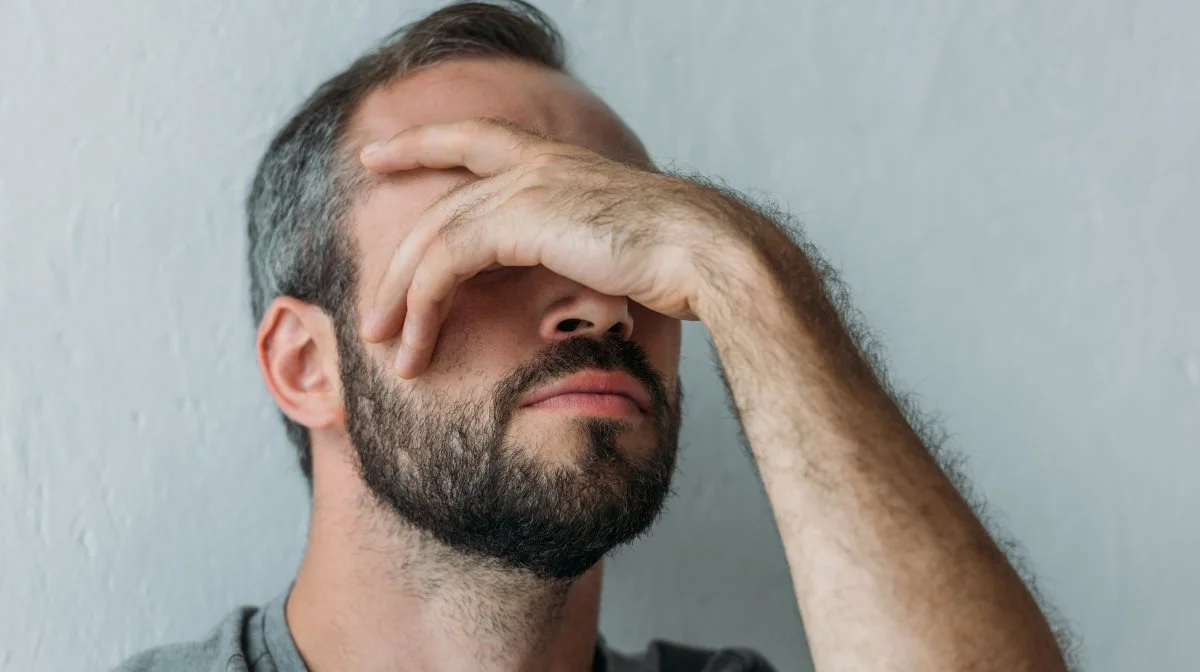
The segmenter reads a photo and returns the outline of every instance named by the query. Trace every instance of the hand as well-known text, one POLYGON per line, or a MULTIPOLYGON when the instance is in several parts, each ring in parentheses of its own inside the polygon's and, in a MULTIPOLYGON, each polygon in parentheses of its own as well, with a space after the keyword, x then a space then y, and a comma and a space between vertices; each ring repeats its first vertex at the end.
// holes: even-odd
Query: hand
POLYGON ((695 303, 703 275, 696 268, 700 245, 719 246, 720 228, 708 209, 696 203, 718 195, 698 184, 619 163, 582 148, 547 140, 498 121, 475 120, 413 127, 364 149, 360 158, 366 168, 382 173, 423 168, 465 168, 481 178, 455 189, 428 208, 395 251, 363 325, 363 338, 374 343, 392 338, 403 327, 396 367, 403 378, 416 377, 427 367, 442 324, 452 304, 458 285, 481 271, 500 266, 541 266, 607 295, 624 296, 655 311, 679 319, 696 320, 695 303))

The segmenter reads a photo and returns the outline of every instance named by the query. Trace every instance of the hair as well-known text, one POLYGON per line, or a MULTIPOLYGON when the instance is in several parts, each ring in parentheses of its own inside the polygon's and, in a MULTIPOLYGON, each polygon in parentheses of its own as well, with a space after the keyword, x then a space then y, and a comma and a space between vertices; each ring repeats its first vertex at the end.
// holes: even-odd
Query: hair
MULTIPOLYGON (((291 296, 320 308, 338 320, 354 302, 357 272, 356 250, 344 220, 357 195, 369 182, 345 136, 360 103, 373 91, 423 68, 457 58, 505 58, 531 62, 559 72, 567 72, 561 35, 548 16, 524 0, 505 0, 494 2, 457 2, 396 30, 338 74, 321 84, 274 137, 260 162, 246 204, 248 223, 248 254, 252 316, 256 324, 261 321, 270 302, 280 296, 291 296)), ((297 450, 300 467, 311 488, 312 480, 311 444, 308 429, 283 415, 288 437, 297 450)))

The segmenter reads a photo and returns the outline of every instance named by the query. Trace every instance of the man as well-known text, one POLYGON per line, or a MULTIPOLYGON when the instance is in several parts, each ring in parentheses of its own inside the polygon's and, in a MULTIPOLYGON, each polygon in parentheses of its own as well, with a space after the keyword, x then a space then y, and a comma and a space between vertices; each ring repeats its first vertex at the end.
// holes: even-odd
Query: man
POLYGON ((710 330, 725 381, 778 522, 815 664, 819 670, 1064 669, 1064 655, 1030 592, 932 457, 843 321, 832 279, 774 218, 723 189, 655 171, 640 142, 612 111, 564 71, 559 36, 545 17, 525 3, 452 5, 397 33, 318 89, 269 146, 248 200, 252 288, 260 372, 283 413, 312 491, 312 522, 306 555, 294 583, 266 607, 238 609, 202 641, 145 652, 124 664, 123 670, 769 670, 762 658, 745 650, 706 651, 660 643, 635 660, 610 652, 597 632, 602 556, 648 529, 662 506, 673 468, 683 398, 678 375, 681 320, 699 320, 710 330))

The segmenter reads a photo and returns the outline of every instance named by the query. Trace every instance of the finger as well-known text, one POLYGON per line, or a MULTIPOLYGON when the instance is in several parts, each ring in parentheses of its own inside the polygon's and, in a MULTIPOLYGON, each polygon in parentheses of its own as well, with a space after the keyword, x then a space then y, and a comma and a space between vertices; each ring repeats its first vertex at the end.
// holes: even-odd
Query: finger
POLYGON ((470 217, 457 223, 452 235, 441 234, 430 244, 413 275, 412 283, 404 300, 407 306, 400 346, 396 356, 397 367, 403 376, 422 369, 429 363, 442 324, 450 309, 457 287, 480 272, 496 267, 535 266, 540 263, 536 227, 528 224, 528 218, 514 216, 501 206, 494 209, 483 208, 473 211, 470 217))
POLYGON ((361 336, 368 342, 382 342, 394 336, 400 329, 406 314, 406 305, 402 299, 407 292, 413 273, 424 251, 437 233, 437 228, 428 226, 422 227, 418 226, 399 244, 393 254, 383 278, 376 290, 371 304, 361 325, 361 336))
POLYGON ((417 318, 420 322, 432 318, 436 323, 435 327, 430 328, 431 337, 427 340, 428 346, 419 348, 407 347, 403 343, 396 353, 395 362, 395 368, 400 377, 407 379, 415 378, 427 369, 431 361, 441 329, 452 306, 457 292, 457 286, 440 302, 436 315, 431 318, 421 316, 417 318))
POLYGON ((545 151, 549 141, 511 124, 491 119, 475 119, 448 123, 413 126, 398 133, 389 139, 367 145, 360 155, 361 163, 370 170, 382 173, 425 168, 444 169, 462 167, 482 177, 491 176, 514 167, 545 151))
POLYGON ((396 248, 383 277, 376 289, 372 302, 361 325, 361 334, 366 342, 381 342, 393 337, 399 332, 406 316, 406 298, 416 270, 428 248, 447 225, 464 225, 479 212, 488 211, 512 192, 516 176, 511 179, 501 177, 460 184, 449 191, 425 210, 414 224, 412 230, 396 248))
POLYGON ((467 245, 450 245, 444 236, 438 238, 428 249, 414 275, 412 283, 405 300, 407 307, 399 349, 396 354, 396 370, 404 378, 415 377, 428 366, 442 326, 452 304, 459 285, 482 270, 495 264, 496 256, 494 242, 481 236, 470 236, 474 239, 467 245))

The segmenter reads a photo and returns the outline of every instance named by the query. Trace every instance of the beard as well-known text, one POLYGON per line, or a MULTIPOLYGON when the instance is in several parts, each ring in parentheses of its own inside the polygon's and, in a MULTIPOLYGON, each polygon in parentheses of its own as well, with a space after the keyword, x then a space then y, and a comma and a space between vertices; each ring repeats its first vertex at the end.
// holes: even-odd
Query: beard
POLYGON ((659 516, 670 487, 678 444, 682 387, 677 385, 674 404, 668 397, 660 374, 649 364, 640 345, 619 337, 574 337, 548 345, 532 361, 509 372, 484 394, 464 399, 398 387, 395 376, 369 358, 353 327, 357 320, 339 320, 337 339, 347 430, 356 452, 358 473, 378 503, 409 525, 425 532, 456 552, 529 572, 542 579, 573 579, 583 574, 613 548, 633 540, 647 530, 659 516), (618 445, 618 437, 637 428, 627 420, 587 416, 572 417, 564 434, 581 447, 566 464, 551 464, 538 443, 511 436, 508 429, 524 395, 562 377, 590 368, 628 373, 646 387, 652 402, 641 422, 650 422, 655 446, 625 453, 618 445))

